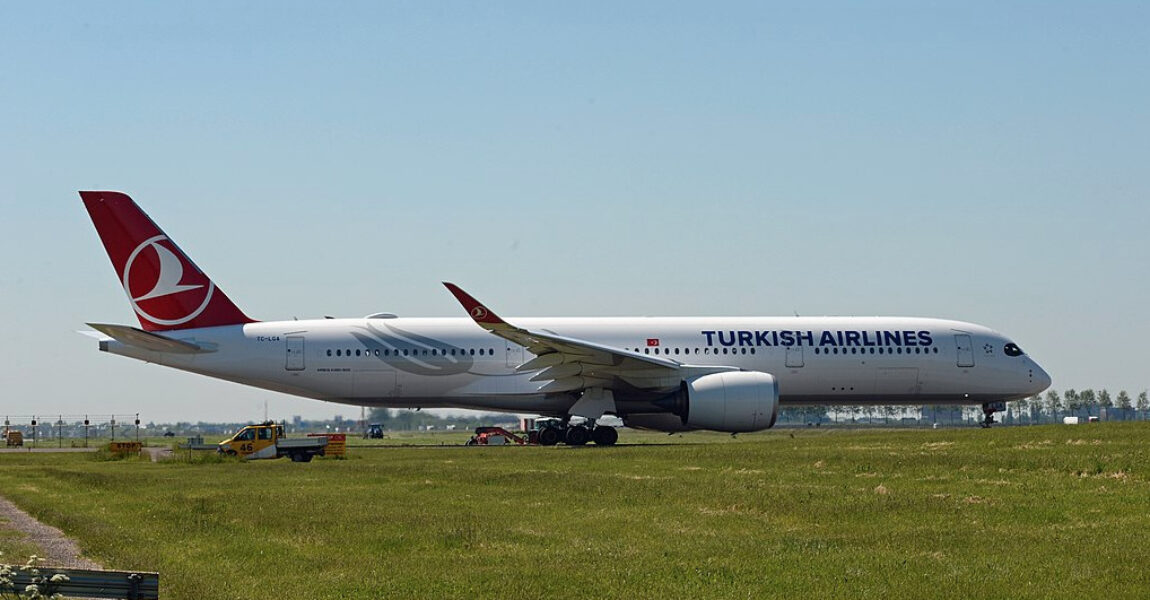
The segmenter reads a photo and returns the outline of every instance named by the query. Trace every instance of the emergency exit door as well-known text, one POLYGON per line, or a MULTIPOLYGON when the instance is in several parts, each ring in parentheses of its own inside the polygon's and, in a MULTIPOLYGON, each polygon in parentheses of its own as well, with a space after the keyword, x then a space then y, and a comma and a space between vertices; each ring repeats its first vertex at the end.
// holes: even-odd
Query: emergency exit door
POLYGON ((291 371, 299 371, 305 369, 304 342, 305 338, 301 336, 288 336, 286 339, 286 360, 285 369, 291 371))
POLYGON ((971 335, 960 334, 955 336, 957 351, 957 367, 971 367, 975 366, 971 335))
POLYGON ((803 347, 799 345, 786 346, 785 357, 785 365, 788 367, 803 367, 804 365, 803 347))
POLYGON ((517 367, 524 363, 524 348, 521 346, 510 341, 506 341, 506 361, 505 363, 507 367, 517 367))

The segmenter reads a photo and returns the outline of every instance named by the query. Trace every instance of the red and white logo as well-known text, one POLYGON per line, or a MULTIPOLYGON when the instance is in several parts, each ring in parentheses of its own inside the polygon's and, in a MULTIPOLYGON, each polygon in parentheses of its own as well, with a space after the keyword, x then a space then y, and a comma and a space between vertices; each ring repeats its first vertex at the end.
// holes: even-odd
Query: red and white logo
POLYGON ((657 347, 661 344, 658 338, 648 338, 646 341, 647 346, 650 347, 657 347))
POLYGON ((476 305, 470 312, 471 315, 474 319, 479 320, 485 319, 489 314, 486 308, 480 305, 476 305))
POLYGON ((173 326, 187 323, 202 313, 210 303, 215 290, 214 283, 195 267, 167 237, 161 234, 150 238, 138 245, 127 258, 123 273, 123 286, 135 311, 142 317, 160 326, 173 326))

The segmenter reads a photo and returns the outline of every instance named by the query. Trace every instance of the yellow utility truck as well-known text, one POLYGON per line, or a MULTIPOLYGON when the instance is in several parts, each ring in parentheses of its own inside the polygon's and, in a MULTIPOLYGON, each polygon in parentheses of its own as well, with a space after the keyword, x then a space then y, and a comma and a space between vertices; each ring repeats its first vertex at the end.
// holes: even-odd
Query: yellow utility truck
POLYGON ((242 456, 247 459, 272 459, 288 456, 294 462, 309 462, 315 455, 324 456, 328 442, 327 437, 286 438, 282 425, 270 421, 263 423, 245 426, 230 438, 219 443, 219 453, 242 456))

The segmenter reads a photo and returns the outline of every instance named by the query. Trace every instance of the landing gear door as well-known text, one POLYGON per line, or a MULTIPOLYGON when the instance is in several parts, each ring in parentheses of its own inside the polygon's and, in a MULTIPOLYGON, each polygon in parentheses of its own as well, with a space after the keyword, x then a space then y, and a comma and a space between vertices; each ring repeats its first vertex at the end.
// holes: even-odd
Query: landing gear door
POLYGON ((304 347, 304 342, 305 338, 301 336, 288 336, 286 339, 286 361, 285 368, 289 371, 299 371, 304 370, 305 366, 304 347))
POLYGON ((955 335, 957 351, 957 367, 971 367, 975 366, 972 341, 970 335, 963 334, 955 335))
POLYGON ((786 360, 785 365, 788 367, 803 367, 804 365, 803 347, 799 345, 786 346, 786 360))

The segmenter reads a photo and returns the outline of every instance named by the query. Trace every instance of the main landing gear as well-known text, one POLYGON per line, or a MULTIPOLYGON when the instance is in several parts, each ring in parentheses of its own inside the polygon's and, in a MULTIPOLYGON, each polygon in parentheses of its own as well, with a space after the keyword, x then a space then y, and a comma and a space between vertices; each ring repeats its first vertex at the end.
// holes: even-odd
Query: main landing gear
POLYGON ((597 425, 592 421, 572 426, 568 421, 556 419, 540 428, 538 434, 538 444, 548 446, 556 445, 561 442, 571 446, 581 446, 593 441, 596 445, 607 446, 614 445, 618 439, 618 433, 614 427, 597 425))
POLYGON ((995 412, 1002 412, 1006 410, 1005 402, 1000 401, 998 402, 985 403, 981 406, 984 413, 984 420, 979 423, 982 428, 988 428, 996 422, 993 416, 995 412))

